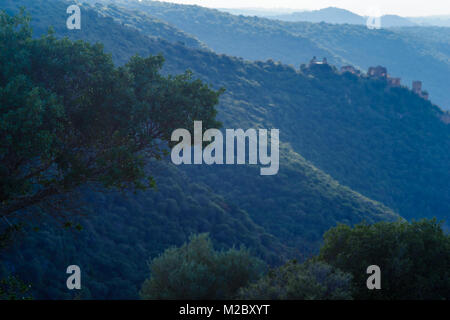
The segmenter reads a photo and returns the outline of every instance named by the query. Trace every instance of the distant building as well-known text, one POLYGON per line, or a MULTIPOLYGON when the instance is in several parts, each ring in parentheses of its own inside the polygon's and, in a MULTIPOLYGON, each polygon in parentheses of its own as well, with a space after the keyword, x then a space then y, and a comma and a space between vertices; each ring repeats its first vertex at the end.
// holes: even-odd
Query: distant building
POLYGON ((422 81, 413 81, 413 92, 417 94, 421 94, 422 92, 422 81))
POLYGON ((388 74, 386 67, 378 66, 376 67, 370 67, 368 71, 368 76, 372 78, 387 78, 388 74))
POLYGON ((350 65, 345 66, 341 67, 341 73, 347 73, 345 72, 351 73, 357 75, 361 74, 359 73, 361 72, 354 67, 350 65))
POLYGON ((322 65, 322 64, 326 65, 328 64, 326 56, 325 59, 324 57, 322 61, 318 61, 315 55, 312 60, 311 60, 309 65, 311 66, 314 65, 322 65))
POLYGON ((422 91, 422 82, 420 81, 413 81, 412 86, 414 94, 415 93, 420 95, 422 91))
POLYGON ((412 89, 414 93, 415 93, 421 97, 427 100, 429 99, 429 95, 428 92, 422 90, 422 82, 420 81, 413 81, 412 85, 412 89))
POLYGON ((388 77, 388 84, 393 87, 397 87, 401 86, 401 78, 396 78, 388 77))

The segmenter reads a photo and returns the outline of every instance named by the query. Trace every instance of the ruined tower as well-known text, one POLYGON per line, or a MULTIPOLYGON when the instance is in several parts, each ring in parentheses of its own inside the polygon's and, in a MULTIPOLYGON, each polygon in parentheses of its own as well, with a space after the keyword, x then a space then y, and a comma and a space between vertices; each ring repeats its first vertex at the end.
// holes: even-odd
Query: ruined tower
POLYGON ((388 72, 387 73, 387 68, 380 66, 376 66, 378 67, 370 67, 368 71, 368 75, 369 77, 378 78, 387 78, 388 72))
POLYGON ((413 81, 412 86, 414 94, 415 93, 419 95, 421 95, 422 91, 422 82, 420 81, 413 81))

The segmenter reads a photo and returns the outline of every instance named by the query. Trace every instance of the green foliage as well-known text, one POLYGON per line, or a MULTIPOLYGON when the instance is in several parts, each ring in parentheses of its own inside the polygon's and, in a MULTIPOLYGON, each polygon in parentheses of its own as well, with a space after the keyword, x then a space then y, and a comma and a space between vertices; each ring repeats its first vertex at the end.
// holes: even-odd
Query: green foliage
MULTIPOLYGON (((213 9, 208 9, 197 6, 189 6, 153 1, 144 1, 140 2, 124 0, 100 0, 106 4, 113 3, 117 6, 142 12, 166 22, 197 38, 218 53, 241 57, 250 60, 265 60, 272 59, 293 65, 311 58, 315 55, 329 57, 331 62, 339 62, 340 58, 334 59, 332 53, 313 41, 301 35, 284 30, 269 20, 256 17, 249 17, 233 15, 213 9)), ((93 4, 99 0, 89 0, 93 4)))
MULTIPOLYGON (((151 165, 148 169, 158 183, 158 193, 151 190, 136 194, 101 194, 85 188, 77 201, 84 216, 89 214, 89 219, 76 219, 84 227, 81 232, 62 233, 50 223, 46 223, 38 232, 29 233, 25 240, 4 254, 5 264, 14 266, 21 278, 33 284, 33 294, 39 298, 70 298, 65 287, 63 270, 70 264, 76 263, 83 268, 87 285, 85 298, 137 298, 138 288, 145 278, 143 262, 150 256, 155 257, 168 247, 182 244, 190 234, 209 232, 215 244, 223 249, 243 244, 254 251, 269 264, 278 264, 287 257, 305 256, 317 250, 323 233, 338 222, 353 224, 365 219, 372 222, 384 219, 392 220, 398 218, 390 209, 343 186, 310 164, 289 146, 283 144, 280 174, 272 177, 260 177, 258 168, 246 166, 225 166, 178 168, 164 162, 151 165), (54 279, 51 285, 45 279, 54 279)), ((27 1, 28 6, 37 14, 32 27, 42 34, 53 23, 58 36, 69 36, 73 39, 84 39, 91 42, 102 41, 116 63, 124 65, 134 54, 147 55, 162 52, 167 59, 162 72, 175 74, 191 68, 196 78, 206 79, 217 88, 227 87, 227 92, 222 95, 219 116, 229 128, 278 127, 286 119, 291 120, 295 118, 272 113, 282 110, 275 105, 284 104, 288 107, 299 108, 294 104, 306 91, 315 89, 317 80, 309 80, 292 68, 271 62, 265 63, 254 63, 209 52, 193 50, 188 47, 148 38, 133 29, 127 28, 103 17, 93 10, 82 7, 82 14, 87 27, 75 32, 68 32, 65 26, 65 2, 53 1, 27 1)), ((309 99, 317 99, 323 93, 317 89, 309 99)), ((283 129, 282 142, 287 138, 283 129)))
POLYGON ((307 262, 302 264, 292 261, 281 267, 272 270, 257 282, 240 291, 240 298, 252 300, 351 300, 351 275, 332 268, 331 266, 322 262, 307 262))
MULTIPOLYGON (((166 59, 165 72, 178 73, 188 68, 193 70, 195 76, 212 84, 217 88, 224 87, 228 90, 222 97, 218 117, 229 128, 270 127, 281 128, 282 142, 289 142, 293 150, 344 185, 399 212, 404 218, 437 217, 445 220, 450 209, 449 169, 450 127, 440 120, 443 112, 428 102, 414 95, 404 88, 389 88, 386 83, 359 79, 350 75, 341 76, 331 73, 312 75, 302 74, 293 68, 272 61, 264 62, 250 62, 208 52, 199 51, 166 42, 152 40, 137 32, 96 15, 95 11, 83 6, 82 10, 88 26, 77 32, 68 32, 64 25, 64 6, 58 0, 42 1, 21 0, 20 4, 26 4, 38 12, 43 12, 32 25, 41 32, 55 21, 57 34, 75 39, 83 38, 91 42, 102 41, 107 51, 112 53, 115 62, 123 64, 135 53, 146 55, 162 52, 166 59), (106 28, 113 31, 105 33, 106 28)), ((361 51, 361 41, 375 41, 371 52, 377 57, 384 56, 383 61, 373 60, 376 64, 385 62, 395 56, 384 49, 403 42, 390 40, 391 31, 385 30, 375 31, 357 26, 336 26, 324 24, 282 24, 283 28, 293 27, 297 33, 307 33, 315 37, 320 37, 321 43, 338 47, 355 55, 361 51), (340 37, 332 36, 339 31, 340 37)), ((128 5, 145 6, 153 9, 148 14, 175 18, 184 14, 186 23, 193 20, 187 18, 204 11, 217 16, 218 24, 223 14, 218 11, 153 2, 129 2, 128 5)), ((404 53, 414 52, 407 47, 401 47, 401 62, 405 60, 404 53)), ((410 58, 416 64, 427 65, 427 61, 410 58)), ((8 8, 17 7, 17 2, 7 1, 8 8)), ((370 60, 366 55, 356 58, 365 63, 370 60)), ((297 56, 295 61, 299 63, 309 59, 297 56)), ((237 25, 230 23, 227 28, 233 29, 237 25)), ((398 71, 393 73, 403 77, 403 72, 398 71)), ((278 208, 282 209, 285 202, 281 202, 278 208)), ((327 210, 331 216, 336 210, 327 210)), ((448 82, 442 79, 438 82, 444 84, 448 82)), ((261 23, 266 23, 266 19, 259 19, 261 23)), ((264 53, 268 50, 252 50, 264 53)), ((416 68, 404 67, 409 71, 416 68)), ((395 34, 394 39, 402 36, 395 34)))
POLYGON ((411 81, 421 79, 430 90, 432 100, 446 109, 450 108, 450 100, 447 95, 450 70, 450 55, 448 39, 450 35, 449 28, 423 27, 411 27, 375 30, 368 29, 365 25, 337 24, 301 22, 288 22, 249 15, 234 15, 217 10, 198 6, 190 6, 154 1, 102 0, 87 0, 92 3, 101 2, 107 4, 113 2, 118 6, 143 12, 162 20, 196 37, 216 52, 240 57, 251 60, 266 60, 271 59, 295 66, 308 61, 314 56, 327 57, 329 62, 339 65, 352 64, 364 70, 379 64, 386 66, 392 75, 402 77, 404 83, 411 85, 411 81))
MULTIPOLYGON (((282 139, 291 143, 293 150, 346 186, 393 209, 408 219, 425 217, 430 218, 447 219, 450 208, 450 190, 447 186, 450 179, 450 126, 440 121, 442 110, 410 93, 404 88, 391 88, 384 82, 363 81, 348 75, 340 77, 332 73, 317 73, 306 79, 298 74, 297 70, 272 61, 251 63, 230 60, 222 69, 223 59, 211 59, 206 53, 202 59, 195 59, 195 54, 185 65, 193 65, 195 74, 227 89, 229 93, 222 101, 219 116, 228 127, 270 126, 281 129, 282 139), (201 60, 209 62, 206 69, 202 67, 201 60)), ((196 36, 217 52, 254 60, 271 59, 295 66, 309 61, 312 56, 326 56, 331 64, 352 64, 364 71, 370 66, 382 64, 387 67, 390 75, 401 77, 404 85, 411 86, 411 80, 422 80, 432 99, 444 108, 449 108, 448 87, 450 71, 449 28, 405 28, 370 30, 364 26, 303 23, 291 23, 255 17, 237 16, 206 8, 151 1, 140 2, 121 0, 116 2, 118 6, 143 11, 196 36)))
POLYGON ((134 55, 124 67, 114 67, 111 57, 103 52, 103 47, 99 44, 91 45, 83 41, 58 40, 50 33, 36 40, 32 40, 28 17, 23 14, 12 16, 2 12, 0 16, 0 201, 0 216, 10 215, 20 210, 41 204, 61 194, 65 194, 87 183, 97 183, 104 187, 113 187, 123 189, 142 189, 153 185, 151 174, 143 170, 148 158, 160 158, 168 152, 165 142, 170 141, 170 135, 176 128, 191 128, 194 120, 203 120, 204 127, 218 127, 215 106, 221 91, 215 92, 199 80, 193 80, 190 72, 174 77, 164 77, 159 72, 164 61, 161 56, 142 58, 134 55))
MULTIPOLYGON (((407 219, 424 217, 446 219, 450 208, 449 170, 450 126, 440 121, 443 113, 439 108, 413 94, 404 87, 390 88, 384 81, 373 81, 330 72, 300 73, 292 67, 271 61, 263 62, 251 62, 165 43, 149 42, 155 53, 161 51, 167 59, 166 71, 179 72, 180 68, 191 68, 196 76, 219 87, 228 88, 221 101, 218 117, 229 128, 270 127, 281 128, 282 141, 290 143, 293 150, 344 185, 395 210, 407 219)), ((197 35, 209 44, 217 42, 224 47, 220 50, 211 45, 217 51, 253 59, 266 59, 271 58, 295 65, 306 62, 314 55, 326 55, 331 63, 340 63, 330 55, 316 49, 304 56, 297 52, 275 44, 276 35, 287 32, 316 41, 330 50, 345 54, 342 61, 350 62, 366 70, 367 63, 386 65, 391 74, 402 77, 405 84, 416 78, 442 86, 449 81, 442 62, 420 52, 422 41, 430 32, 433 44, 438 42, 437 35, 445 30, 428 31, 415 37, 403 30, 370 30, 361 26, 301 23, 287 23, 251 17, 239 17, 200 7, 176 5, 150 1, 121 1, 118 6, 141 10, 197 35), (273 28, 275 35, 263 40, 260 49, 248 46, 256 43, 250 39, 264 35, 273 28), (274 51, 278 48, 283 48, 281 52, 286 54, 295 53, 291 60, 276 57, 274 51), (408 75, 418 65, 424 66, 418 74, 408 75), (261 55, 254 58, 250 53, 261 55), (274 44, 267 48, 268 43, 274 44)), ((445 38, 433 47, 437 50, 433 55, 447 62, 447 44, 445 38)), ((136 35, 127 34, 127 38, 133 37, 135 44, 126 43, 132 52, 145 52, 140 43, 144 40, 136 35)), ((111 53, 119 52, 121 47, 114 43, 106 47, 111 53)), ((311 45, 298 45, 302 52, 311 45)), ((106 36, 100 35, 103 40, 110 41, 106 36)), ((116 61, 123 61, 123 57, 116 57, 116 61)))
POLYGON ((129 11, 118 7, 114 4, 111 4, 102 6, 99 2, 95 2, 96 10, 102 15, 106 17, 111 17, 116 21, 120 22, 124 26, 135 28, 143 34, 156 38, 160 38, 170 42, 182 44, 192 48, 208 50, 207 46, 192 35, 188 34, 166 22, 155 18, 150 15, 138 10, 133 10, 129 11))
POLYGON ((371 225, 364 224, 358 225, 353 228, 343 225, 333 228, 324 235, 324 244, 320 251, 319 259, 353 275, 354 293, 354 299, 399 299, 403 300, 418 299, 431 299, 435 300, 450 299, 450 236, 444 233, 440 224, 434 220, 423 220, 410 223, 405 222, 387 223, 383 222, 371 225), (366 270, 369 265, 378 265, 381 270, 381 290, 368 290, 366 286, 367 275, 366 270))
POLYGON ((65 271, 68 265, 75 264, 81 267, 83 274, 82 299, 138 299, 140 286, 148 276, 146 261, 159 255, 166 249, 173 246, 180 246, 187 241, 190 235, 206 232, 210 233, 215 247, 219 250, 227 250, 235 246, 245 245, 257 256, 271 264, 280 264, 291 251, 275 237, 253 221, 246 212, 216 193, 203 183, 194 181, 176 167, 164 161, 151 160, 149 168, 158 182, 158 189, 136 193, 121 193, 117 192, 99 193, 88 188, 83 190, 77 202, 82 205, 81 216, 73 217, 73 224, 80 223, 83 228, 80 232, 73 229, 62 229, 59 223, 53 223, 53 219, 41 219, 34 221, 19 234, 15 233, 4 250, 0 250, 0 264, 4 266, 4 272, 0 269, 0 279, 13 273, 25 282, 32 284, 31 293, 37 299, 73 299, 73 292, 67 290, 65 271), (34 230, 34 224, 39 225, 39 230, 34 230))
MULTIPOLYGON (((166 60, 162 74, 177 74, 191 68, 194 77, 212 84, 216 88, 226 87, 228 91, 221 96, 218 117, 229 128, 280 128, 282 145, 279 175, 272 177, 260 177, 258 168, 246 166, 176 168, 165 162, 150 166, 149 171, 158 183, 158 193, 151 190, 136 194, 102 194, 84 188, 81 199, 83 213, 96 213, 88 219, 81 219, 82 232, 62 233, 47 222, 39 232, 29 233, 22 245, 12 248, 3 255, 2 263, 16 268, 20 277, 33 285, 34 291, 39 298, 68 298, 63 271, 68 264, 77 263, 84 269, 88 286, 85 298, 135 298, 144 278, 145 260, 158 255, 168 247, 182 244, 190 234, 208 232, 216 245, 223 249, 243 244, 255 251, 267 262, 274 264, 287 256, 307 256, 318 248, 323 232, 338 223, 354 224, 364 220, 372 222, 397 219, 398 215, 385 206, 342 185, 347 185, 364 194, 391 206, 407 217, 428 216, 447 217, 450 202, 449 175, 449 126, 439 121, 442 111, 403 88, 390 88, 384 83, 322 70, 299 70, 273 61, 252 62, 147 37, 161 25, 140 26, 132 24, 133 14, 116 9, 102 14, 101 10, 82 6, 83 26, 81 30, 69 31, 65 26, 67 2, 56 0, 4 0, 1 5, 14 12, 18 4, 26 4, 33 16, 32 26, 38 35, 45 34, 49 25, 55 25, 55 36, 102 43, 125 74, 130 72, 125 65, 136 54, 144 56, 162 53, 166 60), (130 23, 130 28, 116 21, 130 23), (305 158, 314 162, 317 168, 307 162, 305 158), (336 180, 324 173, 321 169, 331 174, 336 180), (108 17, 116 14, 115 20, 108 17)), ((306 52, 303 58, 293 49, 296 63, 303 62, 314 54, 306 52)), ((137 15, 139 23, 146 21, 142 15, 137 15)), ((46 92, 38 92, 37 98, 45 97, 46 92)), ((262 41, 266 45, 272 43, 269 38, 262 41)))
POLYGON ((235 297, 239 288, 244 287, 259 277, 264 267, 262 261, 253 257, 247 249, 231 249, 227 251, 215 251, 207 234, 190 237, 189 243, 185 243, 181 248, 169 248, 160 256, 152 260, 149 265, 150 269, 150 278, 144 282, 141 292, 141 298, 146 299, 230 299, 235 297))
POLYGON ((30 300, 31 296, 29 294, 29 287, 20 280, 13 276, 8 277, 0 280, 0 300, 30 300))
POLYGON ((191 178, 203 183, 223 195, 228 202, 236 204, 240 208, 248 212, 253 221, 281 240, 283 244, 289 246, 290 257, 296 257, 301 256, 301 260, 316 252, 320 245, 323 233, 338 223, 355 224, 365 220, 371 222, 376 222, 382 220, 394 221, 400 217, 381 204, 366 198, 355 192, 341 185, 329 176, 317 169, 296 153, 288 146, 282 144, 280 153, 284 155, 280 159, 280 172, 273 176, 260 176, 258 168, 247 166, 215 166, 209 167, 195 166, 184 169, 191 178))

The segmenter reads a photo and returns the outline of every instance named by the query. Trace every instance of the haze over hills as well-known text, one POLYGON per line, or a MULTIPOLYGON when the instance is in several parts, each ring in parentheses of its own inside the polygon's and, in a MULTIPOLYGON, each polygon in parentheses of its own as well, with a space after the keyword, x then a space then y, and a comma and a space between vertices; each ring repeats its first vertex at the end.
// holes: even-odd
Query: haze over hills
MULTIPOLYGON (((318 23, 322 22, 334 24, 347 24, 366 25, 368 16, 364 15, 360 15, 345 9, 334 7, 328 7, 317 10, 307 10, 285 9, 280 9, 276 8, 272 9, 252 8, 219 8, 220 11, 226 12, 238 15, 263 17, 292 22, 309 22, 318 23)), ((392 14, 381 15, 381 26, 385 28, 395 27, 416 26, 433 26, 450 27, 450 16, 446 15, 438 16, 414 17, 404 17, 392 14)))
POLYGON ((284 14, 289 14, 294 12, 295 10, 291 9, 275 8, 250 8, 246 7, 248 8, 217 8, 218 10, 229 13, 237 15, 254 16, 267 17, 279 15, 284 14))
POLYGON ((271 18, 285 21, 296 22, 300 21, 318 23, 322 22, 340 24, 365 24, 367 20, 363 17, 358 15, 347 10, 334 7, 328 7, 330 8, 319 9, 321 10, 308 11, 294 12, 289 14, 279 15, 272 16, 271 18))
POLYGON ((419 17, 415 17, 409 19, 419 25, 428 26, 449 27, 450 27, 450 15, 444 15, 442 16, 437 16, 419 17))
MULTIPOLYGON (((191 233, 208 232, 220 248, 244 244, 268 262, 275 264, 282 258, 308 254, 317 249, 324 231, 338 223, 352 224, 363 221, 397 220, 400 214, 407 219, 426 217, 448 218, 450 208, 449 171, 450 157, 450 126, 443 121, 445 114, 440 108, 403 87, 391 86, 385 81, 338 72, 331 62, 348 62, 343 56, 362 62, 370 53, 358 54, 356 44, 374 43, 381 46, 402 44, 393 51, 413 50, 422 36, 418 31, 402 42, 403 31, 378 31, 375 36, 368 30, 357 26, 316 25, 309 23, 291 24, 256 18, 240 18, 204 8, 157 3, 117 2, 115 6, 82 6, 82 13, 86 23, 80 31, 69 31, 65 26, 67 2, 56 0, 4 0, 1 7, 16 12, 19 5, 28 7, 37 36, 53 25, 57 36, 103 43, 118 66, 137 53, 144 56, 162 53, 166 60, 164 73, 177 74, 188 69, 215 88, 226 87, 220 102, 218 116, 226 128, 280 128, 282 145, 279 175, 261 178, 258 168, 248 166, 178 167, 164 161, 151 164, 161 173, 156 176, 159 192, 149 191, 138 195, 98 194, 83 189, 87 212, 96 214, 83 221, 86 230, 79 235, 61 235, 51 228, 30 235, 24 242, 19 255, 12 253, 5 258, 24 278, 39 282, 40 296, 64 296, 63 288, 47 289, 44 279, 59 279, 49 260, 58 259, 53 265, 62 266, 78 257, 80 264, 89 264, 90 294, 98 298, 135 298, 139 285, 146 275, 145 260, 172 245, 180 245, 191 233), (298 52, 305 52, 303 61, 297 57, 294 67, 274 61, 251 61, 212 51, 221 44, 225 50, 233 45, 233 33, 237 44, 231 50, 251 50, 242 46, 252 37, 260 40, 253 52, 259 53, 265 40, 269 55, 275 52, 270 45, 277 35, 288 42, 296 38, 298 52), (313 52, 328 56, 331 64, 298 65, 308 62, 313 52), (61 254, 49 257, 45 250, 61 254)), ((372 62, 378 56, 387 60, 381 49, 371 53, 372 62)), ((437 57, 423 62, 443 66, 437 57)), ((431 42, 427 50, 433 50, 438 44, 431 42)))
MULTIPOLYGON (((331 7, 313 11, 296 12, 289 14, 269 16, 270 18, 293 22, 300 22, 298 21, 318 23, 322 22, 334 24, 347 24, 366 25, 368 17, 359 15, 347 10, 334 7, 331 7)), ((417 24, 413 22, 410 19, 401 17, 397 15, 384 15, 380 17, 381 21, 381 27, 383 28, 396 27, 413 26, 417 24)))

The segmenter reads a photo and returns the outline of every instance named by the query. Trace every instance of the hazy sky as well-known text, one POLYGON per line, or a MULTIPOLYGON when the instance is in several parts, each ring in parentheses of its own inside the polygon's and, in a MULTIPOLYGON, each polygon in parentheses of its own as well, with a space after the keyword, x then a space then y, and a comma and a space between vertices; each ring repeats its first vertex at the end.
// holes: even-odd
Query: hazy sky
POLYGON ((371 15, 371 13, 378 10, 383 14, 397 14, 403 16, 447 15, 450 15, 450 0, 172 0, 165 0, 163 1, 186 4, 195 4, 208 7, 223 8, 244 8, 248 7, 257 8, 282 8, 303 9, 310 10, 319 9, 331 6, 347 9, 362 15, 371 15))

